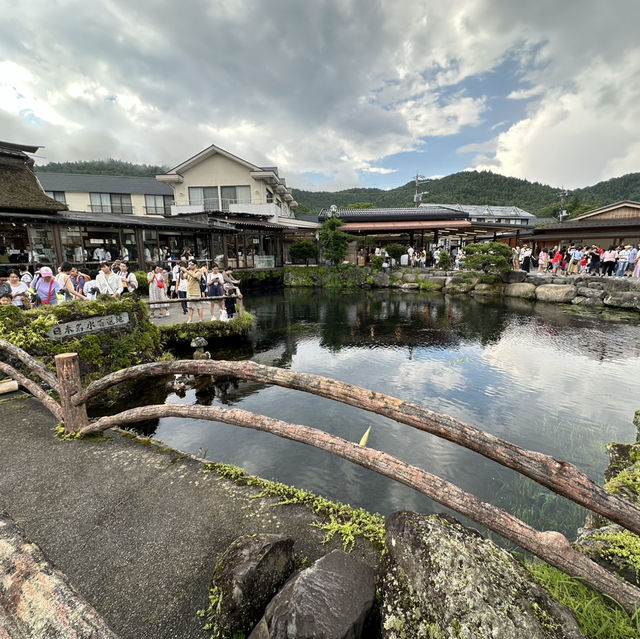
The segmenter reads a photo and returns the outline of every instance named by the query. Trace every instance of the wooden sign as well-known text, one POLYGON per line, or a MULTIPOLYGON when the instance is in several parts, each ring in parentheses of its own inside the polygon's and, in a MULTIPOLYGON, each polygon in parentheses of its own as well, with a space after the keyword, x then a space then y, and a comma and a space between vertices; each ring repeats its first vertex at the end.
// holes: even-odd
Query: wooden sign
POLYGON ((100 332, 107 330, 124 326, 129 323, 129 316, 126 311, 117 315, 112 315, 100 317, 94 317, 81 319, 71 322, 64 323, 53 326, 48 333, 49 337, 56 339, 61 339, 67 337, 73 337, 84 334, 100 332))

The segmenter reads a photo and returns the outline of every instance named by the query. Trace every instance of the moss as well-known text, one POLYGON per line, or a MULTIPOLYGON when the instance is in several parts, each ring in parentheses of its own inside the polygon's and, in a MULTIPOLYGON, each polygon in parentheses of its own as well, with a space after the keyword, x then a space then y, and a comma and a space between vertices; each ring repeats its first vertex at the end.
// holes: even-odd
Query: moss
POLYGON ((594 534, 592 538, 605 542, 606 546, 600 550, 600 554, 606 559, 620 559, 631 566, 635 571, 636 581, 640 582, 640 536, 627 530, 617 532, 594 534))
POLYGON ((345 550, 353 548, 356 536, 361 536, 371 542, 376 549, 383 553, 385 552, 385 535, 384 520, 380 515, 369 513, 363 509, 356 509, 351 506, 331 501, 307 491, 250 475, 240 468, 229 464, 215 463, 206 463, 204 469, 205 475, 214 472, 220 476, 231 480, 241 485, 250 485, 259 487, 262 491, 255 497, 274 496, 281 500, 275 505, 301 504, 329 521, 313 525, 325 531, 324 543, 328 543, 336 534, 341 537, 345 550))
POLYGON ((620 494, 631 498, 640 503, 640 468, 637 464, 632 467, 626 468, 619 473, 604 485, 606 490, 614 494, 620 494))
POLYGON ((166 347, 178 345, 184 342, 190 342, 194 337, 201 336, 210 341, 217 340, 240 339, 245 340, 248 336, 249 332, 255 323, 255 317, 247 311, 227 322, 218 321, 200 322, 188 324, 183 323, 159 327, 162 344, 166 347))
POLYGON ((419 283, 419 289, 425 291, 440 291, 443 285, 432 282, 428 280, 424 280, 419 283))

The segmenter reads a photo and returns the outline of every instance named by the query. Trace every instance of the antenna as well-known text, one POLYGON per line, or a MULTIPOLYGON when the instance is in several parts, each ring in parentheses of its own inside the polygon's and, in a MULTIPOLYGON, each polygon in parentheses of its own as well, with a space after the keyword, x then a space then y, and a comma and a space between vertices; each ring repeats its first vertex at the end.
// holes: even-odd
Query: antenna
POLYGON ((428 182, 425 176, 421 175, 417 172, 414 177, 415 181, 415 186, 414 203, 417 208, 421 202, 423 195, 430 193, 427 191, 419 192, 419 188, 420 184, 428 182))

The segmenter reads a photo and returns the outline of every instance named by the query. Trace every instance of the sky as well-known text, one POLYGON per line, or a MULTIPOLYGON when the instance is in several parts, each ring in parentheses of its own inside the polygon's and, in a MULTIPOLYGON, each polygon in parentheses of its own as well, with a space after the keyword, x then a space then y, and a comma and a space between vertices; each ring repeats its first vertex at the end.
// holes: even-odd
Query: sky
POLYGON ((114 158, 131 162, 175 166, 209 146, 216 145, 259 166, 277 166, 290 187, 313 190, 337 190, 357 186, 388 189, 407 183, 416 175, 439 177, 464 170, 484 170, 572 189, 640 170, 640 0, 538 0, 531 2, 492 0, 185 0, 179 3, 159 0, 0 0, 0 140, 41 146, 36 163, 114 158))

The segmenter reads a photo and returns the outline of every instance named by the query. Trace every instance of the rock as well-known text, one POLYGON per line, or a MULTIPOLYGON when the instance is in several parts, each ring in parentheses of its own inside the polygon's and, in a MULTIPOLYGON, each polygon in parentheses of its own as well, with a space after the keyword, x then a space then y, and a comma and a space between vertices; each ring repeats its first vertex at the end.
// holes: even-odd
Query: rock
POLYGON ((203 351, 201 348, 194 351, 192 359, 196 360, 207 360, 211 359, 211 355, 209 351, 203 351))
POLYGON ((447 278, 443 276, 433 275, 431 275, 426 279, 430 282, 434 284, 438 285, 442 287, 445 286, 447 278))
POLYGON ((605 294, 604 290, 596 288, 592 288, 587 286, 581 286, 577 288, 577 292, 578 296, 601 299, 604 298, 605 294))
POLYGON ((618 525, 612 524, 593 530, 583 531, 572 546, 606 569, 617 574, 630 583, 640 586, 640 580, 637 568, 634 564, 640 557, 638 536, 631 533, 618 525))
POLYGON ((462 284, 466 282, 461 278, 462 277, 455 275, 457 276, 450 276, 445 278, 445 283, 443 284, 447 287, 456 284, 462 284))
POLYGON ((569 611, 552 598, 509 553, 449 517, 419 515, 415 513, 399 512, 387 518, 387 546, 389 553, 388 570, 382 575, 381 631, 383 639, 424 637, 480 639, 490 638, 503 639, 519 637, 530 639, 573 639, 584 638, 576 621, 569 611))
POLYGON ((449 285, 443 288, 443 292, 449 294, 458 294, 469 293, 473 289, 474 285, 471 283, 461 282, 463 283, 449 285))
POLYGON ((413 289, 419 289, 420 285, 418 282, 404 282, 401 287, 402 288, 406 290, 413 289))
POLYGON ((390 286, 390 278, 389 274, 382 272, 377 273, 373 273, 371 276, 373 280, 373 285, 376 287, 386 288, 390 286))
POLYGON ((493 284, 483 283, 479 283, 473 288, 472 293, 474 294, 481 295, 494 296, 498 296, 502 294, 502 286, 493 284))
POLYGON ((367 616, 372 607, 375 595, 375 577, 372 569, 342 551, 335 550, 317 561, 313 566, 301 572, 290 580, 268 605, 264 615, 248 639, 356 639, 360 637, 367 616))
POLYGON ((636 310, 640 310, 640 291, 632 291, 628 292, 614 292, 604 297, 604 304, 608 306, 624 308, 628 308, 636 310))
POLYGON ((529 275, 526 279, 526 283, 531 283, 537 286, 552 283, 553 277, 550 273, 546 274, 541 273, 537 273, 534 275, 529 275))
POLYGON ((527 272, 520 270, 515 270, 500 274, 502 281, 506 284, 520 283, 524 282, 527 276, 527 272))
POLYGON ((588 282, 586 286, 591 289, 596 289, 604 291, 606 288, 606 282, 601 279, 603 278, 598 278, 597 281, 593 281, 588 282))
POLYGON ((550 284, 539 286, 536 290, 536 297, 538 301, 557 303, 569 303, 577 294, 577 290, 575 286, 569 285, 560 285, 550 284))
POLYGON ((205 347, 209 344, 208 343, 206 339, 200 336, 197 336, 192 339, 190 346, 193 348, 201 348, 205 347))
POLYGON ((236 633, 248 633, 256 624, 262 615, 266 605, 291 574, 294 568, 293 550, 294 540, 270 533, 237 538, 218 559, 212 581, 210 600, 211 604, 206 616, 208 622, 216 625, 221 633, 228 632, 230 637, 236 633))
POLYGON ((15 639, 119 639, 95 609, 76 592, 67 581, 66 577, 53 566, 38 547, 26 537, 5 512, 0 512, 0 637, 15 639))
POLYGON ((506 284, 504 287, 504 295, 508 297, 517 297, 525 299, 535 299, 536 295, 536 287, 532 284, 521 282, 523 283, 516 283, 506 284))
POLYGON ((405 272, 402 277, 403 281, 408 282, 415 282, 416 280, 417 275, 415 273, 411 272, 405 272))
POLYGON ((397 270, 395 270, 391 272, 391 279, 394 280, 402 280, 404 275, 403 271, 397 270))
POLYGON ((603 302, 600 298, 596 297, 584 297, 578 296, 571 300, 571 304, 586 307, 595 308, 599 308, 604 306, 603 302))

